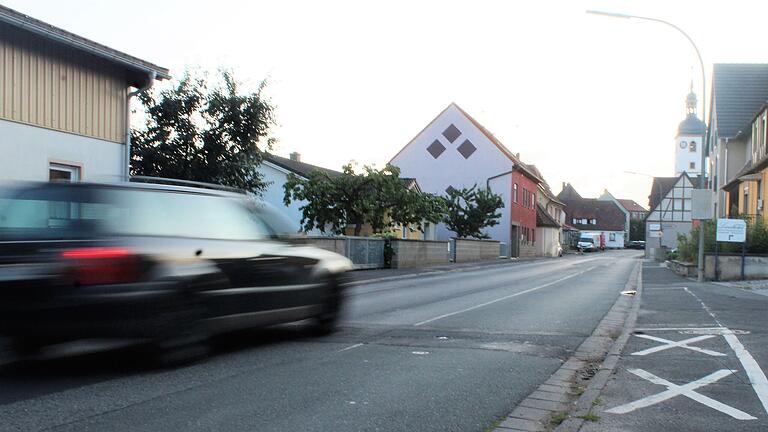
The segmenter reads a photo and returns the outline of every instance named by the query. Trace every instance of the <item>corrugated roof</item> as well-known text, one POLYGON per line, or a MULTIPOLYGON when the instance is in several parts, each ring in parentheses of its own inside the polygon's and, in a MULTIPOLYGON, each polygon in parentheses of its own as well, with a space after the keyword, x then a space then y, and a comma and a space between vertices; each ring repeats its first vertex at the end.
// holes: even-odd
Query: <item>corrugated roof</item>
MULTIPOLYGON (((0 5, 0 21, 36 34, 78 50, 82 51, 121 65, 128 69, 140 72, 144 74, 155 73, 157 79, 170 79, 168 69, 127 54, 49 24, 7 7, 0 5)), ((139 87, 143 83, 131 83, 139 87)))
POLYGON ((734 138, 740 130, 746 133, 750 133, 750 122, 756 112, 768 99, 768 64, 715 64, 713 70, 713 77, 712 86, 713 90, 712 105, 714 111, 710 114, 715 116, 718 130, 719 138, 734 138))

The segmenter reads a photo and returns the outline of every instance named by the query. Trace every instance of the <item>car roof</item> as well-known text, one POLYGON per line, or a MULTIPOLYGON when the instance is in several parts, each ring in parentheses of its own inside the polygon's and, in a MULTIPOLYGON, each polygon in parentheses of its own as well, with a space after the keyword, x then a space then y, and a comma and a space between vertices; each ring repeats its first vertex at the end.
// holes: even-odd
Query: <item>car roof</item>
POLYGON ((56 187, 79 188, 102 188, 117 189, 136 190, 159 191, 196 194, 209 195, 233 198, 244 198, 246 194, 235 192, 232 190, 224 190, 202 187, 186 186, 171 184, 154 183, 144 182, 139 183, 131 182, 74 182, 70 183, 62 182, 57 183, 53 182, 26 182, 13 184, 12 189, 29 189, 43 187, 56 187))

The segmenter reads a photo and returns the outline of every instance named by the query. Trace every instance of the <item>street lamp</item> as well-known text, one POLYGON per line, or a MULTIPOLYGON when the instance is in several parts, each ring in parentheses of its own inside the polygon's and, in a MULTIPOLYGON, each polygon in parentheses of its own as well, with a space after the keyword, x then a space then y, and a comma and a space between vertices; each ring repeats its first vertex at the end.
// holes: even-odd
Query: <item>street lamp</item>
MULTIPOLYGON (((663 221, 662 217, 663 201, 663 196, 660 182, 654 182, 657 186, 659 201, 658 200, 659 214, 659 249, 661 250, 663 246, 662 244, 663 230, 663 221)), ((623 171, 627 174, 637 175, 649 177, 655 180, 655 176, 648 174, 631 171, 623 171)), ((652 211, 654 209, 649 209, 652 211)))
MULTIPOLYGON (((688 40, 695 51, 700 65, 702 85, 702 118, 706 119, 706 90, 705 69, 703 61, 698 48, 690 36, 677 26, 669 22, 656 18, 617 13, 591 10, 587 10, 586 13, 614 18, 631 19, 636 19, 661 23, 673 28, 681 34, 688 40)), ((698 259, 698 265, 697 278, 700 283, 704 280, 704 225, 702 220, 699 230, 698 259)), ((705 172, 706 159, 705 152, 707 148, 707 128, 705 127, 702 134, 701 149, 700 174, 699 189, 706 189, 705 172)))

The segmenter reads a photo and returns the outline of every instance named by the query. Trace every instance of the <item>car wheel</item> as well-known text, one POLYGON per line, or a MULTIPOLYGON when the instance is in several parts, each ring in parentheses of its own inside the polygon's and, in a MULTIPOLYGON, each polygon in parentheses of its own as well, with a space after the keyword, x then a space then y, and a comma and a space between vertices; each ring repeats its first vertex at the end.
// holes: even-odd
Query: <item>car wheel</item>
POLYGON ((330 281, 329 294, 324 304, 320 313, 312 319, 308 329, 309 333, 316 336, 328 335, 336 331, 341 309, 342 301, 342 293, 340 288, 335 281, 330 281))
POLYGON ((166 321, 168 329, 151 342, 152 354, 152 359, 157 366, 164 367, 176 366, 194 362, 206 356, 210 351, 210 347, 207 334, 202 323, 203 309, 197 302, 187 300, 186 302, 179 302, 181 305, 167 315, 166 321))

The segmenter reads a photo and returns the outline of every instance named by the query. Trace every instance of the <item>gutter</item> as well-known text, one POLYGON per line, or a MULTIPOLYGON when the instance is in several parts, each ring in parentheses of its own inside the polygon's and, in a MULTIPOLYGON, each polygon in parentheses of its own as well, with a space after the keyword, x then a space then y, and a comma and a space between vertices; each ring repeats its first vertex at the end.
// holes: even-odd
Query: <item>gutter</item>
MULTIPOLYGON (((0 14, 0 21, 2 21, 46 38, 51 39, 68 46, 90 53, 99 57, 105 58, 122 65, 138 70, 147 74, 152 74, 162 79, 170 79, 170 75, 164 70, 158 67, 157 69, 151 67, 131 60, 126 58, 127 54, 123 56, 117 54, 108 49, 97 47, 95 41, 92 45, 79 40, 74 37, 59 33, 46 28, 44 26, 31 23, 23 19, 7 14, 0 14)), ((51 25, 51 28, 65 32, 51 25)))
POLYGON ((131 150, 131 128, 130 121, 131 113, 130 104, 133 97, 151 88, 156 78, 156 71, 149 71, 149 80, 145 85, 132 92, 128 93, 126 101, 126 120, 125 143, 126 148, 125 153, 126 153, 125 164, 125 181, 130 181, 131 150))

